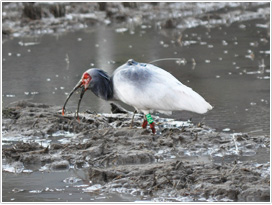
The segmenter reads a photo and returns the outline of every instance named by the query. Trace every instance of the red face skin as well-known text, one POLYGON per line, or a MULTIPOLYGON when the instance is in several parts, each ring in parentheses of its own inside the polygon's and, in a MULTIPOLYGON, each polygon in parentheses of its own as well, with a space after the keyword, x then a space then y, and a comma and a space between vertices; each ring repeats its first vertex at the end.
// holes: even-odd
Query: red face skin
POLYGON ((85 72, 83 75, 82 80, 82 84, 85 88, 86 91, 92 78, 91 77, 88 73, 85 72))

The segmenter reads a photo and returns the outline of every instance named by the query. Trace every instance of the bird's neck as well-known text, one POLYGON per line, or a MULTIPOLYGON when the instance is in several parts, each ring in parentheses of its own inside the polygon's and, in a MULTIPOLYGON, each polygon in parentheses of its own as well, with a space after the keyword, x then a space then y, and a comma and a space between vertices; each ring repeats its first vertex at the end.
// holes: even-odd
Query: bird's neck
POLYGON ((113 97, 113 85, 112 80, 106 73, 102 71, 101 75, 99 75, 99 80, 90 87, 90 88, 95 95, 105 100, 111 100, 113 97))

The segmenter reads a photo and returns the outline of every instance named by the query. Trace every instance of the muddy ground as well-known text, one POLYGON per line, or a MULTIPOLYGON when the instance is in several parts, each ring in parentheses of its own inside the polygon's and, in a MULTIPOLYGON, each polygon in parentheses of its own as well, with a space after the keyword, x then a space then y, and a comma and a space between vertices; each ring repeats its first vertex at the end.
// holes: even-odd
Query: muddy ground
POLYGON ((267 24, 269 24, 270 15, 269 2, 211 2, 207 3, 203 2, 173 2, 169 3, 165 2, 96 2, 83 2, 79 3, 75 2, 61 2, 57 3, 51 2, 3 2, 2 25, 2 31, 3 37, 38 36, 46 34, 54 34, 58 35, 67 32, 87 28, 96 25, 105 25, 109 26, 116 25, 124 27, 118 32, 123 32, 128 29, 132 31, 135 26, 147 26, 144 24, 151 24, 158 29, 183 29, 201 26, 209 28, 220 25, 229 25, 232 23, 262 18, 267 20, 267 24))
POLYGON ((20 173, 29 165, 35 165, 38 169, 31 171, 36 172, 75 169, 87 169, 89 180, 83 191, 88 192, 121 192, 132 193, 140 198, 156 199, 156 201, 249 201, 270 201, 270 170, 269 155, 270 141, 269 136, 252 137, 248 134, 216 132, 212 129, 202 124, 194 125, 189 122, 179 122, 154 116, 157 132, 154 136, 150 130, 141 128, 142 115, 136 114, 134 128, 129 128, 130 121, 132 113, 99 114, 88 111, 80 114, 80 122, 75 120, 73 112, 62 117, 60 107, 21 101, 13 104, 3 109, 2 116, 3 120, 2 125, 3 142, 2 153, 2 160, 20 173), (67 140, 53 140, 58 132, 66 133, 69 137, 63 137, 67 140), (15 136, 21 136, 22 142, 7 143, 15 136))

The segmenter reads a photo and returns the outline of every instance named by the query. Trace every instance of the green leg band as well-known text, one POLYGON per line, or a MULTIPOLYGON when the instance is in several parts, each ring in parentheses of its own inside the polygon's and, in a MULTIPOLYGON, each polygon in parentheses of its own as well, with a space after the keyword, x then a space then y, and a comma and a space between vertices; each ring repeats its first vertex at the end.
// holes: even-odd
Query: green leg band
POLYGON ((150 114, 147 114, 146 117, 149 124, 150 124, 154 122, 150 114))

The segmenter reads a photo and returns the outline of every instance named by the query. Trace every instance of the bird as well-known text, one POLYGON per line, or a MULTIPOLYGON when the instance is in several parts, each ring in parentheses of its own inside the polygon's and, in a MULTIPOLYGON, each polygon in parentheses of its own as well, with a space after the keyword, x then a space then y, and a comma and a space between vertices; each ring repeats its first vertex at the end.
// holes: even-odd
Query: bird
MULTIPOLYGON (((140 112, 144 114, 144 119, 142 124, 142 128, 146 128, 148 123, 154 135, 156 133, 155 124, 150 113, 157 112, 165 114, 170 114, 174 111, 189 111, 201 114, 205 113, 213 108, 202 96, 189 87, 183 84, 170 73, 161 68, 149 63, 140 63, 130 58, 126 63, 117 68, 113 73, 111 77, 103 70, 96 68, 92 68, 85 71, 79 81, 69 94, 62 109, 62 115, 65 115, 65 106, 70 98, 77 89, 81 88, 81 92, 76 113, 77 119, 81 101, 85 92, 88 90, 92 91, 97 97, 107 101, 121 101, 135 108, 135 113, 140 112)), ((133 122, 134 115, 133 114, 132 121, 133 122)))

